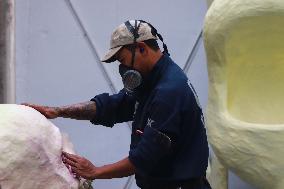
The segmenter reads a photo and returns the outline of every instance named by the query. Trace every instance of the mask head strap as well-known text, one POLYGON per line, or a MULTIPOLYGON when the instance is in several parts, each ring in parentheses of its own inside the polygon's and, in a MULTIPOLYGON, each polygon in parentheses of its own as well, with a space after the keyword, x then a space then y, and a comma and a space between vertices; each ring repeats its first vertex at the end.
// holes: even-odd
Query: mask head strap
POLYGON ((141 22, 137 25, 137 20, 135 20, 135 23, 134 28, 129 21, 126 21, 125 24, 130 33, 132 33, 132 34, 134 38, 134 44, 133 42, 134 46, 131 49, 132 56, 131 65, 133 68, 135 56, 135 52, 137 44, 137 38, 139 38, 139 34, 138 33, 141 22))
POLYGON ((162 35, 158 33, 156 28, 154 26, 147 22, 143 20, 138 20, 141 22, 139 23, 144 23, 148 24, 151 28, 151 32, 153 36, 158 36, 158 38, 162 41, 163 45, 163 50, 164 48, 163 54, 167 54, 169 56, 171 55, 169 54, 167 46, 164 42, 162 35))

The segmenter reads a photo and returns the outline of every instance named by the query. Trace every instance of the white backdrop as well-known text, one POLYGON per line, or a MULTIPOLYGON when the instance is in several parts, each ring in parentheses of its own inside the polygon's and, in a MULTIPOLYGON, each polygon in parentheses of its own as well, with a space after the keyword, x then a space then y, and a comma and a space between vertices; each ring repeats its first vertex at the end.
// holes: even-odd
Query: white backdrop
MULTIPOLYGON (((207 98, 207 82, 206 59, 202 39, 196 44, 203 25, 203 20, 207 9, 206 0, 184 0, 176 1, 170 0, 142 1, 120 0, 106 0, 102 1, 88 0, 16 0, 16 103, 29 102, 53 106, 63 105, 86 101, 94 96, 103 92, 113 93, 123 87, 118 72, 118 63, 108 64, 103 64, 98 61, 108 49, 110 36, 114 28, 128 19, 141 19, 152 23, 163 36, 172 57, 181 68, 189 68, 187 73, 199 96, 202 107, 206 108, 207 98), (190 58, 194 46, 196 47, 190 58)), ((98 166, 117 161, 127 156, 130 142, 130 130, 127 124, 118 124, 113 129, 93 125, 87 121, 80 121, 64 119, 57 119, 52 121, 64 132, 68 133, 76 149, 77 153, 89 159, 98 166)), ((96 189, 108 189, 137 188, 134 179, 122 178, 123 179, 97 180, 93 183, 96 189)), ((230 189, 252 189, 232 174, 230 174, 230 189)))

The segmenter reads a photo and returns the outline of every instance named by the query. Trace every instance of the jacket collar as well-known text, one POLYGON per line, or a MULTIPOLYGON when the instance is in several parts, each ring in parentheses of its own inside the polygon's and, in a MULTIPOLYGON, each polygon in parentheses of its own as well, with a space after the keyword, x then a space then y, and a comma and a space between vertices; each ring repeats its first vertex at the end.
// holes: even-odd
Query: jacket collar
POLYGON ((152 90, 156 85, 159 81, 163 74, 169 64, 171 60, 169 56, 164 54, 161 57, 157 62, 151 71, 144 79, 144 87, 148 92, 148 90, 152 90))

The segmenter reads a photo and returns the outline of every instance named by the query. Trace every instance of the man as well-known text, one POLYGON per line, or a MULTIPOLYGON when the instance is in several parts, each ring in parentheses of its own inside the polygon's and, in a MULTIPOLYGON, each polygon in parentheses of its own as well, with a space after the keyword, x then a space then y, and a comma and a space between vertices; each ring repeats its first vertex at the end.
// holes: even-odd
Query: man
POLYGON ((101 61, 109 63, 117 60, 121 63, 118 68, 123 80, 124 88, 118 94, 110 95, 106 93, 98 95, 88 102, 62 107, 50 107, 26 104, 38 110, 48 118, 60 117, 89 120, 93 123, 111 127, 116 123, 132 121, 132 129, 130 150, 128 156, 122 160, 113 164, 97 167, 83 157, 63 152, 63 161, 71 167, 72 171, 78 175, 87 179, 99 179, 123 177, 135 174, 137 185, 143 189, 175 189, 179 188, 188 189, 201 189, 210 188, 205 177, 208 155, 208 146, 201 107, 194 91, 185 74, 170 58, 162 37, 152 25, 144 21, 132 20, 120 25, 112 34, 110 50, 101 61), (157 41, 158 37, 162 41, 165 52, 160 51, 157 41))

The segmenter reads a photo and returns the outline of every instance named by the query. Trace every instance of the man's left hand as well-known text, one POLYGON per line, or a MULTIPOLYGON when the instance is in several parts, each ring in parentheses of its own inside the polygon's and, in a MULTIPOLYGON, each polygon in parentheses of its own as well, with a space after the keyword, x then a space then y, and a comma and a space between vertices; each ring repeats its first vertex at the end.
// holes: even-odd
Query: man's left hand
POLYGON ((94 180, 95 178, 95 173, 97 168, 88 160, 86 158, 78 156, 79 155, 70 154, 66 152, 62 152, 62 160, 63 162, 67 167, 70 166, 73 173, 75 173, 77 177, 81 177, 90 180, 94 180))

